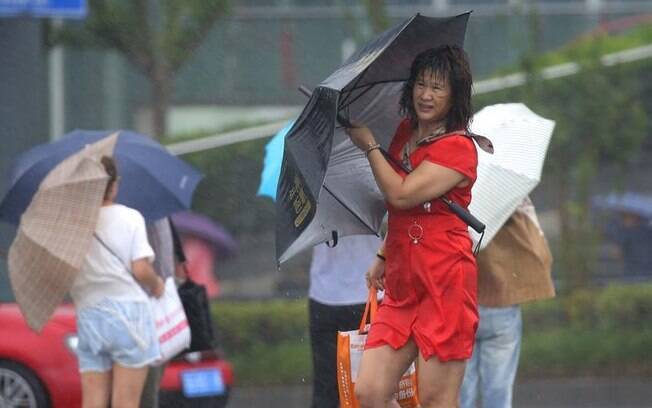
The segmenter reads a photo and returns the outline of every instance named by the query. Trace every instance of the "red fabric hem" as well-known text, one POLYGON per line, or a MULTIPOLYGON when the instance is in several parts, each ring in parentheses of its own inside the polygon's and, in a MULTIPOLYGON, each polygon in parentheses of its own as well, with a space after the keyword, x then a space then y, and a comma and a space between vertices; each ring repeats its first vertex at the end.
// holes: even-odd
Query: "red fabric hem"
MULTIPOLYGON (((364 349, 366 350, 380 347, 386 345, 390 347, 394 350, 398 350, 407 344, 408 340, 412 338, 419 352, 426 361, 434 356, 441 362, 445 362, 457 360, 466 360, 471 357, 473 349, 463 352, 456 350, 452 352, 444 353, 437 351, 438 347, 432 345, 428 339, 419 333, 414 331, 409 335, 402 334, 397 330, 384 322, 375 324, 370 331, 364 349), (382 329, 382 333, 377 332, 382 329), (373 329, 375 325, 375 332, 373 329)), ((458 341, 463 342, 463 338, 458 341)))

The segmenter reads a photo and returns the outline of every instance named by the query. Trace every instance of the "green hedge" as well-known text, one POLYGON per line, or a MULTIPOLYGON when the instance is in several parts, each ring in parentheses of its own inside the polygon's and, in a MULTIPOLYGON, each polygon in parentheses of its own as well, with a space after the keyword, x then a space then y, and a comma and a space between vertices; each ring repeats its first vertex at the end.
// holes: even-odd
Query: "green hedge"
POLYGON ((311 381, 312 369, 309 344, 307 302, 303 300, 272 300, 270 301, 232 302, 217 302, 213 304, 213 314, 221 344, 229 360, 233 363, 238 383, 245 385, 298 384, 311 381))
POLYGON ((546 330, 560 326, 578 329, 584 328, 607 329, 652 329, 652 282, 643 284, 613 284, 604 288, 582 289, 576 290, 566 296, 544 301, 536 302, 524 305, 523 310, 523 318, 526 329, 539 330, 546 330))
MULTIPOLYGON (((524 334, 519 375, 529 377, 603 375, 652 375, 652 310, 652 284, 635 285, 612 285, 602 289, 582 289, 563 297, 528 304, 523 306, 524 334)), ((311 382, 312 374, 308 329, 307 301, 303 299, 242 302, 215 302, 212 309, 223 349, 227 357, 234 365, 238 385, 302 384, 311 382)))
POLYGON ((649 351, 652 347, 652 329, 619 329, 559 327, 542 330, 525 330, 519 367, 519 375, 523 377, 625 375, 652 376, 652 355, 649 351))
POLYGON ((525 305, 523 309, 524 335, 519 371, 523 376, 580 375, 652 375, 652 331, 652 284, 626 285, 614 284, 601 289, 579 289, 564 297, 525 305))

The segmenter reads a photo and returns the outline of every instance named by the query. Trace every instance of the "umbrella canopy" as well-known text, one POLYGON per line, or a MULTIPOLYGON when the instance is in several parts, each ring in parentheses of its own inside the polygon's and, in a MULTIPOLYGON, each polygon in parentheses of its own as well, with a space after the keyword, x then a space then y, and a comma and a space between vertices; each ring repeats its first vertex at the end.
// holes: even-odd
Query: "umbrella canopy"
POLYGON ((282 168, 277 193, 277 229, 276 234, 277 258, 281 263, 305 249, 333 238, 334 234, 343 235, 378 233, 386 210, 383 197, 377 186, 365 157, 352 143, 347 135, 334 123, 338 114, 343 113, 368 126, 372 131, 383 148, 387 149, 401 118, 399 114, 399 100, 404 81, 408 79, 410 67, 414 59, 420 52, 443 45, 463 46, 469 12, 455 17, 445 18, 433 18, 417 15, 387 30, 350 57, 345 63, 314 90, 308 102, 286 137, 282 168))
MULTIPOLYGON (((170 154, 165 148, 151 138, 134 132, 122 130, 117 132, 117 139, 114 155, 121 178, 120 189, 116 202, 139 210, 147 220, 153 221, 175 212, 182 211, 190 208, 193 193, 202 176, 199 172, 183 161, 170 154)), ((39 145, 19 156, 11 171, 9 189, 0 205, 0 218, 13 224, 18 224, 20 215, 24 212, 42 180, 60 162, 89 144, 96 142, 116 132, 77 130, 52 143, 39 145)))
POLYGON ((8 253, 9 277, 17 302, 31 329, 40 331, 71 287, 83 263, 94 233, 108 179, 108 175, 100 162, 101 156, 112 156, 118 135, 113 135, 87 147, 66 159, 53 168, 42 181, 21 219, 17 233, 8 253))
MULTIPOLYGON (((555 124, 555 122, 537 115, 522 103, 510 103, 487 106, 475 114, 471 126, 472 131, 489 137, 493 143, 496 152, 492 155, 478 149, 478 176, 472 190, 472 199, 469 209, 475 216, 486 224, 485 236, 482 241, 481 248, 486 246, 517 207, 539 182, 546 154, 555 124)), ((477 243, 480 234, 470 229, 470 233, 477 243)))
POLYGON ((181 212, 171 216, 172 221, 178 232, 192 235, 204 239, 213 245, 219 255, 224 257, 232 255, 237 251, 237 243, 228 231, 223 227, 205 215, 189 212, 181 212))
POLYGON ((263 168, 261 175, 261 180, 257 194, 260 196, 267 196, 275 200, 278 182, 281 170, 284 146, 284 141, 287 134, 295 122, 291 121, 272 137, 265 147, 265 154, 263 168))
POLYGON ((596 196, 592 201, 593 206, 600 209, 616 211, 626 213, 634 214, 652 221, 652 195, 634 192, 627 192, 620 194, 613 193, 606 195, 596 196))

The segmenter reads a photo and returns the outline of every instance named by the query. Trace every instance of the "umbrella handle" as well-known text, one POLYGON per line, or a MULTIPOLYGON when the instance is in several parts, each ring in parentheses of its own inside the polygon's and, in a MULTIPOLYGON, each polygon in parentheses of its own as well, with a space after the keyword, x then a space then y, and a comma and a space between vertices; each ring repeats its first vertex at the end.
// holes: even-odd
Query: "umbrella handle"
POLYGON ((447 198, 443 196, 438 198, 443 201, 455 214, 478 233, 483 233, 486 226, 473 215, 458 204, 447 198))
MULTIPOLYGON (((339 124, 343 127, 346 128, 353 128, 356 126, 353 126, 349 119, 345 117, 338 111, 336 119, 339 124)), ((300 85, 298 88, 299 91, 309 98, 312 96, 312 92, 304 85, 300 85)))
MULTIPOLYGON (((481 233, 485 230, 486 226, 468 211, 455 202, 442 195, 439 199, 445 203, 451 211, 453 211, 456 215, 477 232, 481 233)), ((399 167, 407 174, 408 174, 412 171, 400 162, 393 159, 386 150, 380 148, 381 152, 388 162, 392 163, 399 167)))

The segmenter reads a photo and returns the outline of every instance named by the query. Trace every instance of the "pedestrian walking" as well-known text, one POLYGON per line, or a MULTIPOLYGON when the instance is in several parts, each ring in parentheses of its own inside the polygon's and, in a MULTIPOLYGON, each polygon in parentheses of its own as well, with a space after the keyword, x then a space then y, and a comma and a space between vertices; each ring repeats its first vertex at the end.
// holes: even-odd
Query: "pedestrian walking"
POLYGON ((551 276, 552 257, 536 215, 535 207, 527 196, 513 214, 498 232, 488 246, 479 253, 478 260, 479 275, 478 292, 479 313, 480 319, 473 354, 467 365, 461 393, 461 408, 511 408, 514 381, 517 371, 521 346, 522 328, 521 303, 554 297, 555 292, 551 276))
POLYGON ((467 130, 471 116, 471 95, 472 77, 465 52, 454 45, 425 50, 414 59, 400 101, 400 108, 405 117, 398 127, 389 149, 389 161, 382 153, 372 131, 359 123, 346 130, 353 143, 365 152, 377 184, 388 205, 388 234, 369 270, 369 284, 385 291, 385 296, 369 332, 354 390, 361 407, 399 407, 393 396, 397 389, 399 380, 411 363, 417 358, 419 400, 423 408, 456 406, 466 360, 471 356, 478 319, 476 305, 477 268, 467 227, 439 198, 443 196, 467 209, 471 199, 471 189, 476 178, 477 154, 475 145, 467 130), (409 174, 393 162, 401 163, 410 170, 409 174))
POLYGON ((336 408, 340 407, 337 379, 337 331, 349 331, 358 327, 364 310, 368 292, 364 276, 368 266, 376 256, 376 251, 383 240, 373 235, 354 235, 340 238, 337 246, 331 247, 324 243, 313 247, 310 270, 309 301, 309 321, 313 371, 312 408, 336 408))
POLYGON ((151 264, 155 254, 148 243, 144 219, 138 211, 115 203, 119 182, 118 172, 113 159, 105 156, 100 160, 109 178, 90 249, 70 292, 77 312, 77 324, 79 340, 77 351, 81 376, 83 406, 99 407, 138 407, 149 364, 159 358, 160 352, 146 290, 155 297, 160 297, 164 289, 163 280, 155 274, 151 264))

